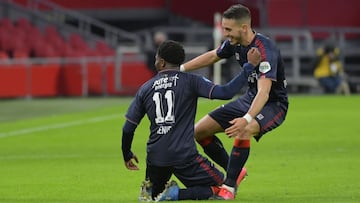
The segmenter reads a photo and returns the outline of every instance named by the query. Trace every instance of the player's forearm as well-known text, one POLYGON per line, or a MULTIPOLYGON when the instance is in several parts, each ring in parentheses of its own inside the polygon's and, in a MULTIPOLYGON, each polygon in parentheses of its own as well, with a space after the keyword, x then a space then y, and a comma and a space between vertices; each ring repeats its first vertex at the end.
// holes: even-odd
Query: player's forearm
POLYGON ((216 62, 220 60, 220 58, 216 55, 216 51, 214 50, 207 52, 183 64, 182 65, 184 69, 183 71, 189 71, 194 70, 211 65, 216 62))
POLYGON ((260 113, 260 112, 265 105, 268 100, 269 96, 269 94, 263 91, 259 91, 255 97, 250 107, 250 108, 247 113, 253 118, 260 113))
POLYGON ((221 99, 225 100, 230 99, 235 96, 235 94, 239 92, 242 87, 247 83, 247 78, 245 73, 244 72, 246 71, 241 71, 241 72, 238 76, 233 79, 228 83, 224 85, 216 85, 213 90, 211 95, 211 99, 221 99))
POLYGON ((234 78, 231 81, 224 85, 216 85, 214 89, 211 96, 211 99, 231 99, 237 93, 239 93, 243 86, 244 87, 247 83, 248 77, 253 70, 254 70, 254 66, 250 63, 246 63, 245 65, 244 63, 244 69, 234 78))
POLYGON ((133 154, 131 151, 131 147, 133 139, 135 129, 138 126, 128 121, 126 121, 123 127, 122 142, 122 151, 124 160, 127 161, 131 159, 133 155, 133 154))
POLYGON ((265 105, 269 98, 269 94, 271 89, 272 83, 273 82, 269 79, 265 79, 260 79, 258 82, 258 90, 256 95, 247 113, 248 114, 253 118, 260 113, 260 112, 265 105))

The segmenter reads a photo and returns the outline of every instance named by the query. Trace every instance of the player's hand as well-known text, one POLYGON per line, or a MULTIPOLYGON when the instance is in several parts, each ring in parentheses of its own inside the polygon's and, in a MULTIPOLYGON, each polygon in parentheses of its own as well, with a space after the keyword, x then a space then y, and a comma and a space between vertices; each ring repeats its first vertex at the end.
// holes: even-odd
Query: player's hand
POLYGON ((254 67, 258 66, 261 61, 261 55, 258 49, 259 48, 253 47, 247 52, 247 55, 248 63, 252 64, 254 67))
POLYGON ((127 169, 132 170, 139 170, 138 166, 133 162, 133 160, 137 163, 139 163, 138 159, 136 155, 133 155, 133 156, 130 160, 125 162, 125 165, 127 169))
POLYGON ((229 137, 241 137, 242 135, 245 131, 245 127, 246 127, 248 123, 247 122, 244 117, 238 117, 240 118, 236 118, 230 121, 229 123, 233 125, 226 129, 225 130, 225 134, 229 137))

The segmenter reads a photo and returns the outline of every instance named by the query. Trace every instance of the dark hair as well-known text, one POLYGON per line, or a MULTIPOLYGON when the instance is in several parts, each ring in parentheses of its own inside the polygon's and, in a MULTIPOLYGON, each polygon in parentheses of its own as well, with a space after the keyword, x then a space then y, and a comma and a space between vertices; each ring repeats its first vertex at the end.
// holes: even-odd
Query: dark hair
POLYGON ((224 18, 229 19, 239 20, 246 19, 251 19, 251 15, 250 10, 246 7, 240 4, 237 4, 232 6, 225 11, 224 10, 223 16, 224 18))
POLYGON ((160 45, 157 52, 158 56, 162 58, 167 62, 168 62, 172 64, 179 65, 183 63, 185 59, 185 52, 182 45, 179 43, 175 41, 169 40, 167 40, 160 44, 160 45))

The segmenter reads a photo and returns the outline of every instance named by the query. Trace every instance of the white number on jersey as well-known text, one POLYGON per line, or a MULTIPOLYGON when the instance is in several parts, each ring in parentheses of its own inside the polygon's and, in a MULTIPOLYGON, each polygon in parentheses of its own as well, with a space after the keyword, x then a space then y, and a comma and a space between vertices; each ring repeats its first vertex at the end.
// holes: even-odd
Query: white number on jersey
POLYGON ((166 98, 167 111, 165 116, 164 112, 164 108, 162 100, 163 95, 159 92, 155 92, 153 96, 153 101, 155 102, 156 108, 156 115, 155 122, 158 124, 169 123, 173 123, 175 122, 174 111, 174 98, 175 100, 174 92, 171 90, 167 90, 164 96, 165 100, 166 98))

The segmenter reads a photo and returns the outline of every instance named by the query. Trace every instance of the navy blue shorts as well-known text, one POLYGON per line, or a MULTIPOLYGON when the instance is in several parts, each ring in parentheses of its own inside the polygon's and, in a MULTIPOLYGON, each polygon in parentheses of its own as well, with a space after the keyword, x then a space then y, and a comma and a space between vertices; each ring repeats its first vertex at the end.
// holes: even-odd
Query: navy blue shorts
POLYGON ((198 156, 186 163, 181 165, 167 167, 163 167, 147 165, 147 169, 146 174, 147 177, 153 185, 153 195, 155 196, 163 191, 164 187, 168 180, 170 180, 172 174, 176 176, 184 185, 185 187, 202 186, 218 186, 222 184, 224 180, 224 174, 220 170, 216 168, 214 164, 204 157, 199 154, 198 156))
MULTIPOLYGON (((274 102, 267 102, 263 109, 261 111, 255 118, 257 122, 258 122, 260 126, 260 130, 259 134, 253 137, 258 141, 266 133, 279 126, 285 119, 288 107, 288 103, 274 102)), ((209 113, 209 116, 219 123, 224 130, 232 125, 228 121, 230 121, 236 118, 244 116, 248 111, 250 107, 251 103, 250 99, 246 97, 241 97, 238 99, 221 106, 213 111, 209 113)))

